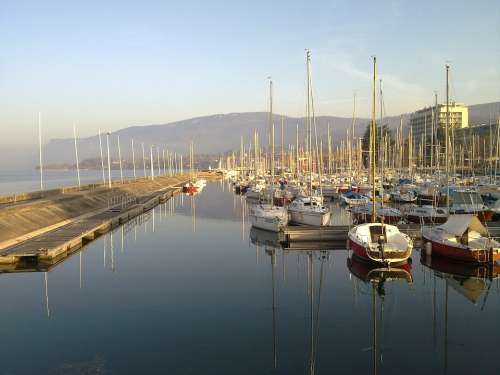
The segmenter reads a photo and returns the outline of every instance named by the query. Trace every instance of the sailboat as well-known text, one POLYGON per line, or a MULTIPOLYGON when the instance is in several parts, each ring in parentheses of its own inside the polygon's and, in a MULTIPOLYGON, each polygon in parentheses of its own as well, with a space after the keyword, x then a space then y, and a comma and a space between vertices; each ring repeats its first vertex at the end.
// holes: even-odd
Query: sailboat
MULTIPOLYGON (((289 217, 287 209, 284 207, 275 206, 273 202, 273 195, 271 194, 270 198, 271 204, 258 204, 250 209, 250 215, 252 226, 258 228, 274 232, 278 232, 283 230, 288 225, 289 217)), ((273 82, 270 79, 270 99, 269 122, 271 130, 271 190, 274 186, 274 128, 272 106, 273 82)))
MULTIPOLYGON (((422 236, 426 251, 429 255, 434 254, 465 262, 480 263, 493 263, 500 258, 500 242, 491 238, 487 229, 480 220, 486 220, 489 213, 480 215, 484 205, 481 196, 476 192, 464 190, 458 190, 451 195, 448 156, 448 142, 446 142, 445 160, 446 170, 446 206, 451 215, 445 223, 436 227, 423 227, 422 236), (450 197, 453 197, 453 206, 450 207, 450 197)), ((446 65, 446 114, 445 139, 448 140, 449 118, 449 65, 446 65)))
MULTIPOLYGON (((413 243, 409 236, 400 232, 397 226, 377 222, 377 209, 375 199, 372 202, 372 214, 371 223, 367 223, 355 226, 348 232, 348 247, 359 257, 375 262, 387 265, 405 264, 412 253, 413 243)), ((376 59, 374 56, 373 65, 373 93, 371 130, 370 145, 370 169, 373 192, 373 196, 375 196, 376 184, 375 152, 376 146, 375 103, 376 69, 376 59)))
POLYGON ((204 188, 206 182, 207 181, 203 180, 203 183, 192 182, 194 181, 194 148, 193 143, 191 140, 190 147, 190 179, 188 183, 186 183, 183 187, 183 192, 189 194, 193 194, 204 188))
POLYGON ((306 52, 307 76, 307 84, 308 90, 307 99, 307 113, 306 120, 308 136, 308 147, 309 153, 308 157, 309 167, 309 183, 308 196, 296 198, 288 207, 292 222, 296 224, 316 226, 325 226, 329 224, 331 216, 331 211, 322 204, 322 197, 319 203, 313 196, 312 179, 313 168, 312 159, 312 127, 315 120, 313 116, 312 120, 310 115, 314 116, 314 109, 313 108, 310 65, 310 52, 308 49, 306 52))
POLYGON ((489 236, 487 229, 476 216, 468 214, 463 215, 451 215, 444 224, 434 227, 424 227, 422 230, 422 237, 425 244, 426 252, 450 258, 461 261, 480 263, 492 263, 500 259, 500 243, 489 236))
POLYGON ((416 206, 408 208, 405 212, 405 217, 408 222, 420 224, 440 224, 445 223, 448 217, 448 214, 445 208, 437 207, 430 205, 425 205, 421 207, 416 206))

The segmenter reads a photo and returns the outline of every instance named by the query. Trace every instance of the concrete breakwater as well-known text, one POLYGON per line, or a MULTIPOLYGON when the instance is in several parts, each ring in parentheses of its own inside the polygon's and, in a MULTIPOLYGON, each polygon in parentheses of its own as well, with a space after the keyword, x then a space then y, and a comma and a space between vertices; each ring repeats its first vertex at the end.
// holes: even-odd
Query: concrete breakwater
POLYGON ((126 183, 114 182, 111 188, 101 185, 95 185, 78 188, 58 189, 58 194, 52 190, 47 194, 39 194, 45 192, 27 193, 32 198, 19 201, 0 204, 0 264, 14 264, 22 260, 50 261, 78 247, 115 226, 123 223, 164 201, 180 190, 189 176, 179 175, 170 177, 164 176, 157 177, 153 180, 147 179, 127 180, 126 183))

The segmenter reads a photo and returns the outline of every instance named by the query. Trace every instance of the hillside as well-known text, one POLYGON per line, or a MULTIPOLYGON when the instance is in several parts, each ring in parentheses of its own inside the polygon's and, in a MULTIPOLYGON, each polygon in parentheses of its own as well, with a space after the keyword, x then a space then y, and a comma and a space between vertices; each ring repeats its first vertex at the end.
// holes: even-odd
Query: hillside
MULTIPOLYGON (((165 124, 128 127, 112 133, 110 137, 110 145, 111 153, 117 157, 118 150, 117 141, 119 135, 122 154, 123 158, 131 158, 131 140, 134 139, 136 155, 142 155, 141 143, 145 144, 146 152, 150 151, 148 146, 153 145, 179 153, 187 154, 190 140, 194 140, 195 154, 215 154, 240 148, 240 137, 244 136, 246 146, 253 138, 254 128, 259 132, 261 145, 267 144, 268 130, 268 114, 264 112, 252 112, 250 113, 239 113, 221 114, 199 117, 165 124)), ((46 145, 44 154, 46 158, 46 163, 74 163, 74 147, 72 139, 53 139, 46 145)), ((317 120, 317 128, 319 137, 326 139, 327 127, 329 123, 333 134, 334 142, 345 137, 347 129, 351 127, 352 119, 343 117, 329 116, 319 116, 317 120)), ((470 124, 487 123, 491 115, 495 119, 500 107, 500 102, 469 106, 470 124)), ((297 124, 299 125, 299 138, 303 139, 305 135, 304 118, 297 118, 284 116, 285 143, 295 143, 297 124)), ((91 137, 83 138, 78 141, 79 155, 81 160, 99 156, 99 140, 97 135, 91 137)), ((355 128, 356 137, 362 135, 369 121, 365 118, 357 118, 355 128)), ((277 146, 281 141, 281 115, 274 115, 277 146)), ((389 124, 390 128, 395 129, 399 124, 401 116, 394 116, 383 119, 389 124)), ((405 131, 409 115, 402 115, 405 131)), ((105 143, 105 136, 103 136, 103 146, 105 143)))

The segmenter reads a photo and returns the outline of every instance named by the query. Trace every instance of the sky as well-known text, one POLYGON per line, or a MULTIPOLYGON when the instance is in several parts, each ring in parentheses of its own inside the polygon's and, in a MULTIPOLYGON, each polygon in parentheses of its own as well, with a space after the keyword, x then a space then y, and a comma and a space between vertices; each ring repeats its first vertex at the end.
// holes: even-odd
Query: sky
POLYGON ((75 123, 80 137, 96 134, 98 129, 115 130, 129 126, 163 123, 209 114, 267 110, 267 76, 273 76, 275 92, 274 102, 275 112, 302 117, 305 112, 305 47, 311 50, 316 113, 351 117, 353 108, 353 94, 357 96, 357 116, 369 116, 372 56, 376 54, 387 114, 392 115, 412 111, 432 103, 435 90, 442 101, 445 87, 445 62, 451 64, 451 97, 456 101, 473 104, 500 100, 500 4, 499 0, 483 1, 383 1, 273 1, 269 0, 195 1, 138 1, 49 1, 0 0, 0 104, 1 147, 17 150, 37 143, 37 113, 42 112, 43 139, 71 137, 75 123))

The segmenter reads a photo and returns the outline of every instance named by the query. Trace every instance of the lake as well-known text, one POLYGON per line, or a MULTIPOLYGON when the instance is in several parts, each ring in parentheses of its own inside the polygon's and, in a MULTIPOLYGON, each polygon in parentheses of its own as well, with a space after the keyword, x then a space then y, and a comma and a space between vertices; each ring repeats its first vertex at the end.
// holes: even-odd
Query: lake
POLYGON ((208 184, 202 193, 193 197, 180 195, 131 222, 104 235, 47 272, 4 273, 0 275, 2 364, 0 374, 160 374, 432 374, 496 374, 498 370, 500 288, 499 281, 462 276, 470 270, 433 261, 426 266, 415 249, 410 269, 379 271, 352 257, 347 250, 284 250, 272 234, 250 229, 245 199, 233 194, 227 184, 215 182, 208 184))

